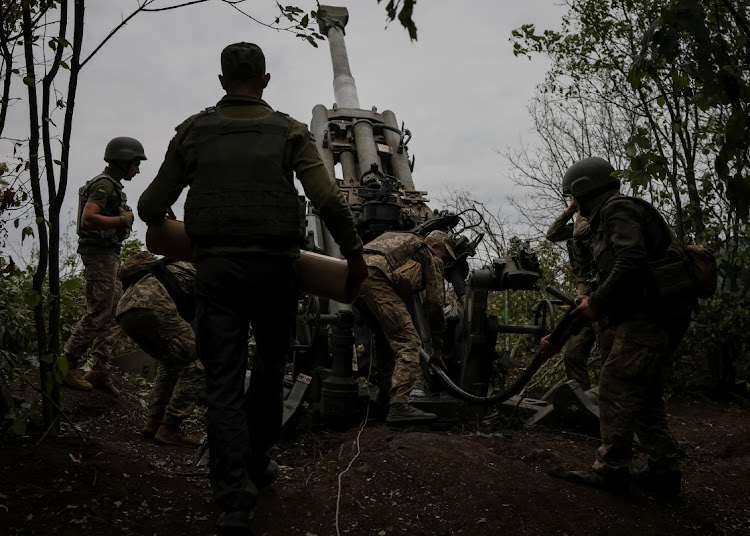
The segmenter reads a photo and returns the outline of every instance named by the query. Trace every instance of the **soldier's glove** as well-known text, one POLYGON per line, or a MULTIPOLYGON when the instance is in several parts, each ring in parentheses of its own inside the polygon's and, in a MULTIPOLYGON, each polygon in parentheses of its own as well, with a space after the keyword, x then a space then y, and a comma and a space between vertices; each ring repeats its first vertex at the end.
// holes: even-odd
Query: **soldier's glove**
POLYGON ((121 207, 120 210, 120 220, 123 227, 128 229, 132 228, 134 220, 134 213, 131 211, 127 211, 121 207))

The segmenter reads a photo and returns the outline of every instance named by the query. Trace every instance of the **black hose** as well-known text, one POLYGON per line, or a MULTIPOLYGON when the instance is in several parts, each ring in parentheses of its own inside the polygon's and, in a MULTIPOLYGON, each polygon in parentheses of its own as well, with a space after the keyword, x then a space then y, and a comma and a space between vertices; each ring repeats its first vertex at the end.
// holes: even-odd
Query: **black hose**
MULTIPOLYGON (((434 364, 429 362, 430 358, 424 349, 420 349, 420 356, 429 366, 432 371, 440 377, 452 393, 459 398, 471 403, 487 405, 500 403, 507 400, 520 392, 536 373, 539 369, 551 356, 545 356, 540 347, 531 362, 513 384, 503 391, 492 396, 482 397, 468 393, 455 384, 441 368, 434 364)), ((570 330, 573 319, 570 314, 577 304, 574 299, 555 289, 549 290, 553 287, 547 287, 547 291, 572 306, 565 313, 563 317, 549 335, 549 342, 554 345, 561 345, 570 335, 570 330)))

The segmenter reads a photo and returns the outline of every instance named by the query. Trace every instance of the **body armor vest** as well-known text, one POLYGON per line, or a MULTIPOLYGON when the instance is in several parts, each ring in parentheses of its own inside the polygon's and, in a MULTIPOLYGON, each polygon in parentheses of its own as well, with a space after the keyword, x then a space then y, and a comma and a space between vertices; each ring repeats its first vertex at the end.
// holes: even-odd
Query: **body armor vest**
POLYGON ((199 246, 241 246, 255 244, 287 244, 299 242, 301 233, 300 206, 291 171, 284 172, 283 165, 286 142, 292 121, 278 111, 258 119, 228 118, 210 107, 196 118, 194 126, 197 156, 197 171, 185 202, 185 229, 192 242, 199 246))
POLYGON ((78 190, 78 209, 76 227, 80 245, 90 246, 111 247, 119 248, 124 240, 128 238, 131 230, 123 228, 100 230, 85 230, 81 228, 81 221, 84 209, 88 199, 91 186, 101 179, 105 179, 111 182, 119 196, 119 202, 117 207, 114 211, 106 207, 102 209, 102 215, 111 217, 120 215, 120 207, 128 210, 126 193, 122 190, 122 185, 119 181, 104 173, 103 173, 90 180, 78 190))
POLYGON ((422 247, 426 247, 424 241, 415 235, 410 233, 385 232, 374 240, 365 245, 364 254, 375 254, 382 255, 386 260, 391 270, 395 270, 403 265, 407 261, 422 247))

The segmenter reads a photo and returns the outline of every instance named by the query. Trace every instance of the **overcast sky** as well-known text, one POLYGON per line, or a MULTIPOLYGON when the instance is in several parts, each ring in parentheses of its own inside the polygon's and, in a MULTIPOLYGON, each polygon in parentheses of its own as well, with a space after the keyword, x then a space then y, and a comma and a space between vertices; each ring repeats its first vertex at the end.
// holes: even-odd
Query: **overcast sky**
MULTIPOLYGON (((540 28, 558 28, 563 10, 551 0, 446 2, 434 0, 418 2, 413 15, 418 27, 418 41, 410 42, 407 32, 396 22, 386 28, 385 1, 359 0, 331 4, 348 6, 350 18, 346 30, 346 46, 362 109, 392 110, 412 133, 409 151, 416 161, 413 179, 418 189, 428 191, 433 200, 450 187, 469 190, 478 198, 499 204, 514 186, 507 178, 506 163, 497 151, 533 139, 526 107, 549 65, 542 59, 514 58, 509 40, 511 30, 529 22, 540 28)), ((77 188, 104 169, 102 157, 107 141, 116 136, 132 136, 143 142, 148 158, 141 166, 141 173, 125 188, 132 207, 156 173, 176 126, 187 117, 215 103, 224 95, 218 81, 220 51, 228 44, 239 41, 256 42, 264 51, 271 80, 263 98, 273 107, 309 124, 313 105, 333 106, 332 68, 327 42, 316 48, 286 32, 276 31, 260 26, 223 3, 216 1, 162 13, 140 13, 85 66, 80 76, 71 146, 70 181, 63 217, 74 210, 77 188)), ((87 3, 84 57, 136 6, 136 0, 107 0, 87 3)), ((249 1, 240 6, 262 21, 272 22, 278 13, 274 1, 249 1)), ((137 217, 136 235, 144 241, 145 228, 137 217)), ((303 8, 314 8, 314 2, 295 2, 303 8)), ((182 216, 181 201, 174 211, 182 216)), ((12 121, 4 134, 11 136, 12 121)), ((435 199, 429 206, 441 208, 435 199)))

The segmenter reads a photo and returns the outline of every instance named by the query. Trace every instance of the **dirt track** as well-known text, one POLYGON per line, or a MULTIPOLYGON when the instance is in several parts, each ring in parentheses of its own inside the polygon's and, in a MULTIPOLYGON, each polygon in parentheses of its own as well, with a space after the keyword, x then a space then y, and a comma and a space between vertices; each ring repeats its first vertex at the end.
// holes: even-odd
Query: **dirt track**
MULTIPOLYGON (((669 401, 670 423, 687 450, 683 497, 676 502, 665 502, 641 494, 618 496, 577 486, 549 476, 561 468, 585 468, 592 460, 597 441, 546 430, 514 430, 487 427, 438 430, 427 428, 394 429, 372 420, 363 428, 338 433, 320 432, 306 434, 280 445, 274 455, 283 467, 278 484, 261 496, 254 526, 254 535, 329 536, 338 534, 387 536, 394 535, 586 534, 627 535, 750 534, 750 411, 743 402, 715 402, 696 398, 669 401)), ((60 437, 40 440, 40 432, 1 446, 0 533, 9 535, 88 534, 126 535, 213 534, 215 515, 205 471, 190 467, 191 450, 159 446, 138 435, 145 413, 138 387, 118 376, 124 394, 117 402, 102 393, 62 392, 65 410, 83 430, 85 442, 69 429, 60 437)))

